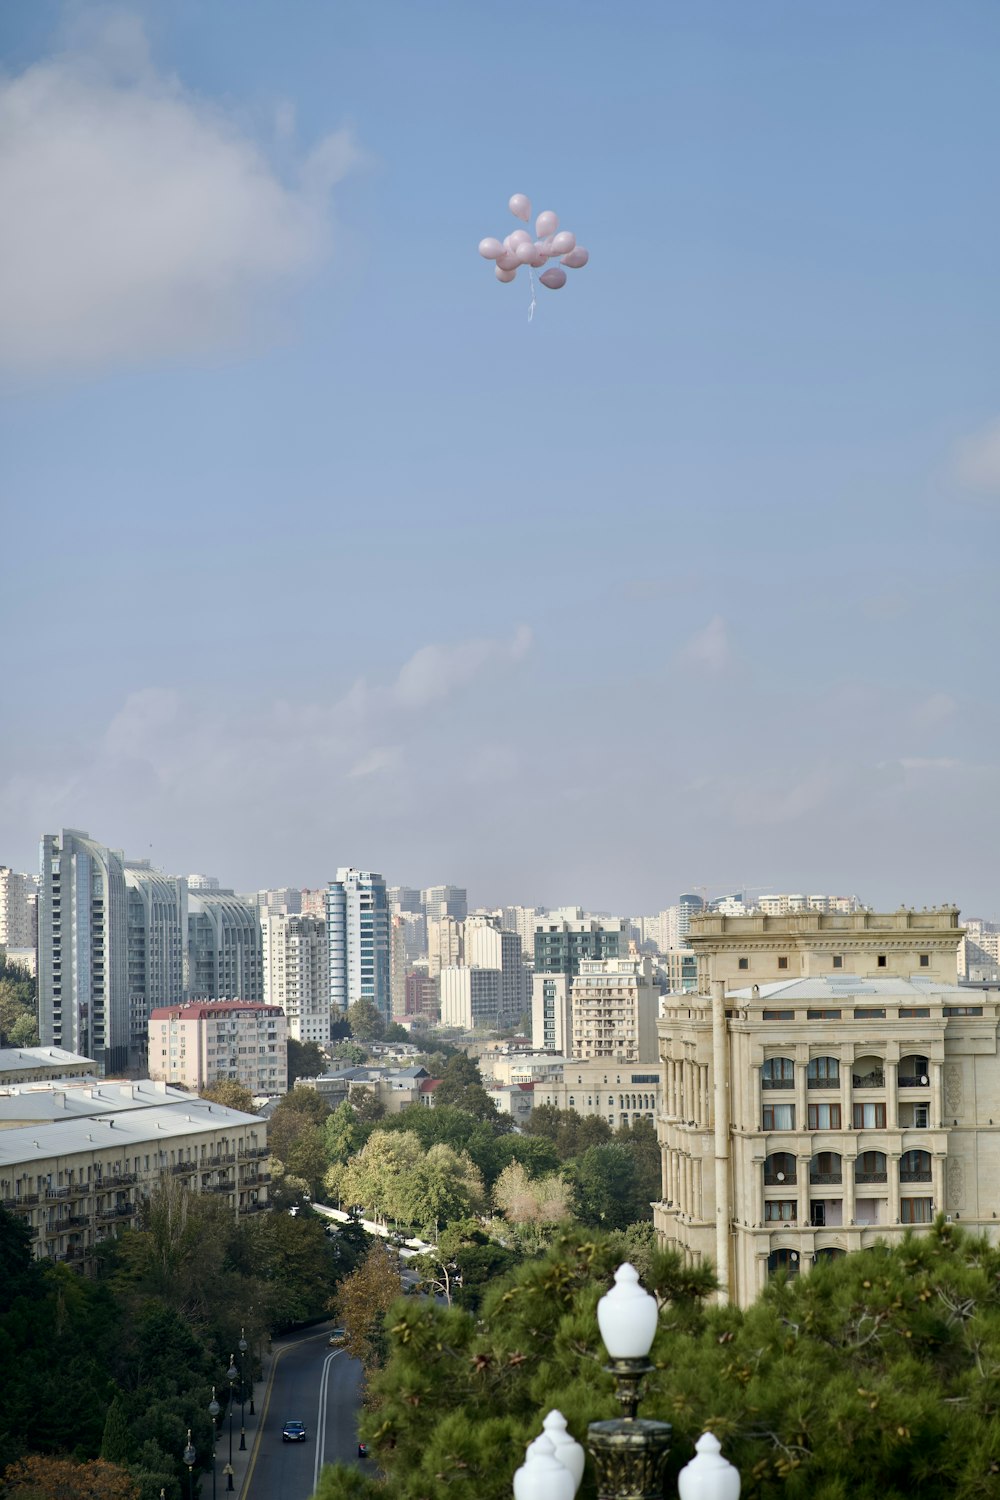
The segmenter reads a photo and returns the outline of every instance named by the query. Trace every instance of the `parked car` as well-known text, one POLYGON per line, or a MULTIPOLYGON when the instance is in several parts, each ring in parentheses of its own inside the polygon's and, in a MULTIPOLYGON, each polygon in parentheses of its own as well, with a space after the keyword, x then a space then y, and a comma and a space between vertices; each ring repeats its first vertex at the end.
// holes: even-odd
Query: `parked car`
POLYGON ((289 1420, 284 1423, 282 1429, 282 1442, 298 1442, 305 1441, 307 1437, 306 1427, 303 1421, 297 1420, 289 1420))

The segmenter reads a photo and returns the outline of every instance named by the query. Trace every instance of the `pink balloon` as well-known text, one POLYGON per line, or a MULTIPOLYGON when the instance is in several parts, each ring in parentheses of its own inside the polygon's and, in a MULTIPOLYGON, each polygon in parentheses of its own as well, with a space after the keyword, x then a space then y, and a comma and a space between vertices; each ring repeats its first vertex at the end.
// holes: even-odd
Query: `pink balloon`
POLYGON ((529 241, 519 243, 514 250, 514 254, 519 264, 535 264, 536 252, 533 242, 529 241))
POLYGON ((503 283, 509 283, 514 281, 516 277, 516 269, 504 269, 498 263, 495 269, 495 275, 497 280, 503 283))
POLYGON ((493 237, 487 237, 480 241, 478 249, 481 256, 486 259, 495 260, 503 251, 503 247, 500 241, 493 237))
POLYGON ((567 278, 566 273, 557 267, 550 267, 543 272, 539 279, 542 284, 551 289, 558 289, 562 287, 566 284, 567 278))
POLYGON ((571 252, 575 247, 576 243, 575 236, 572 232, 563 230, 558 233, 553 237, 552 244, 552 249, 555 254, 562 255, 571 252))
POLYGON ((505 251, 497 257, 496 265, 503 271, 515 271, 520 263, 513 252, 505 251))
POLYGON ((551 239, 535 240, 535 249, 542 255, 547 257, 553 254, 552 242, 551 239))
POLYGON ((530 201, 524 194, 514 194, 509 200, 508 207, 512 214, 527 224, 531 211, 530 201))
POLYGON ((554 234, 558 228, 558 216, 552 211, 544 211, 536 217, 535 226, 536 234, 540 239, 554 234))
POLYGON ((581 268, 587 264, 589 260, 589 254, 587 250, 581 246, 577 246, 566 255, 562 257, 562 264, 572 268, 581 268))
POLYGON ((512 232, 507 238, 507 242, 513 251, 520 244, 528 244, 532 243, 532 238, 529 232, 525 230, 518 230, 512 232))

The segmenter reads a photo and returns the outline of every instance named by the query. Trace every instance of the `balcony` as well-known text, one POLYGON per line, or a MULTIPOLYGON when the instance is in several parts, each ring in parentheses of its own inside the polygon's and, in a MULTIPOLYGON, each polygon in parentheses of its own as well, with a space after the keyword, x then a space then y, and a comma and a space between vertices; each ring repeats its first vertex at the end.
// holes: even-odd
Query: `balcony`
POLYGON ((117 1173, 96 1177, 93 1187, 98 1191, 107 1188, 131 1185, 137 1183, 137 1173, 117 1173))
POLYGON ((103 1223, 118 1222, 125 1218, 133 1217, 137 1211, 136 1206, 132 1204, 125 1204, 99 1210, 97 1214, 97 1223, 103 1223))
POLYGON ((908 1076, 900 1075, 897 1080, 898 1088, 930 1088, 929 1078, 925 1075, 919 1076, 908 1076))
POLYGON ((763 1077, 761 1080, 762 1089, 767 1089, 790 1090, 794 1089, 794 1079, 780 1079, 763 1077))
POLYGON ((826 1185, 841 1184, 843 1179, 842 1170, 830 1171, 815 1171, 811 1170, 809 1177, 810 1185, 826 1185))
POLYGON ((900 1182, 903 1184, 914 1183, 930 1183, 932 1180, 932 1173, 930 1168, 920 1169, 900 1170, 900 1182))
POLYGON ((70 1192, 69 1187, 63 1186, 61 1187, 50 1187, 45 1190, 45 1197, 47 1200, 64 1198, 69 1196, 70 1192))
POLYGON ((218 1182, 203 1185, 202 1191, 209 1193, 232 1193, 235 1189, 235 1184, 231 1182, 218 1182))
POLYGON ((195 1161, 177 1163, 171 1166, 170 1171, 173 1176, 195 1173, 199 1168, 199 1164, 195 1161))
POLYGON ((31 1195, 25 1195, 3 1199, 3 1207, 9 1209, 16 1209, 30 1207, 38 1204, 40 1197, 36 1194, 31 1195))
POLYGON ((865 1172, 855 1171, 855 1183, 860 1184, 885 1184, 888 1180, 888 1176, 887 1171, 883 1171, 865 1172))
POLYGON ((852 1080, 854 1089, 872 1089, 885 1087, 885 1075, 883 1070, 876 1070, 863 1075, 853 1075, 852 1080))
POLYGON ((795 1173, 790 1174, 785 1174, 765 1171, 764 1176, 764 1184, 766 1187, 791 1186, 797 1185, 797 1177, 795 1173))

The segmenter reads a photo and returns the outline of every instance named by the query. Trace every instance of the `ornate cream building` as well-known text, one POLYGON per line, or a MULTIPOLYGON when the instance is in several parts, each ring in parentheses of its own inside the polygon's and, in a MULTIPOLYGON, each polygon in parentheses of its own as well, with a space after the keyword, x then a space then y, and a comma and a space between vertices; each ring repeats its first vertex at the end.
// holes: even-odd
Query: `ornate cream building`
POLYGON ((665 1076, 658 1126, 663 1155, 662 1201, 653 1210, 662 1242, 715 1261, 725 1295, 743 1305, 751 1303, 774 1271, 805 1272, 816 1260, 896 1238, 944 1210, 972 1228, 1000 1232, 1000 1059, 996 1053, 1000 992, 957 985, 955 960, 962 933, 956 908, 886 914, 805 912, 779 917, 705 915, 692 920, 688 941, 698 954, 699 993, 664 997, 658 1031, 665 1076))

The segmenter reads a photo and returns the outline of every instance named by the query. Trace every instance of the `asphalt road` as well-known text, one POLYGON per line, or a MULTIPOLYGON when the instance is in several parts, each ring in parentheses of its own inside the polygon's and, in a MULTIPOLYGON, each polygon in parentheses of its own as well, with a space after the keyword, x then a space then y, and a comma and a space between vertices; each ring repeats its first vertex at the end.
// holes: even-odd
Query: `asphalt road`
POLYGON ((340 1460, 364 1467, 371 1463, 357 1458, 357 1423, 360 1406, 361 1365, 341 1351, 327 1347, 328 1329, 275 1348, 273 1370, 260 1415, 260 1437, 243 1492, 243 1500, 309 1500, 315 1490, 323 1464, 340 1460), (281 1431, 284 1421, 297 1418, 307 1424, 307 1441, 300 1443, 282 1443, 281 1431))

